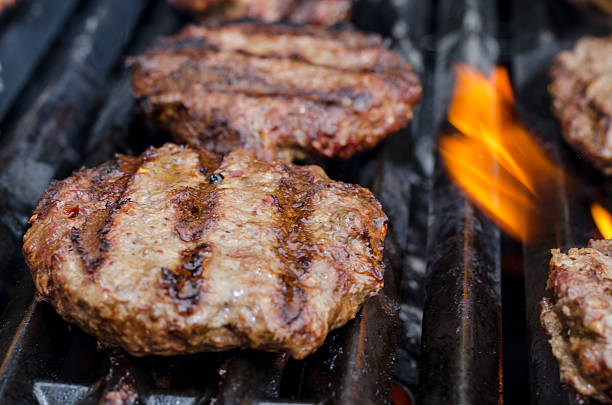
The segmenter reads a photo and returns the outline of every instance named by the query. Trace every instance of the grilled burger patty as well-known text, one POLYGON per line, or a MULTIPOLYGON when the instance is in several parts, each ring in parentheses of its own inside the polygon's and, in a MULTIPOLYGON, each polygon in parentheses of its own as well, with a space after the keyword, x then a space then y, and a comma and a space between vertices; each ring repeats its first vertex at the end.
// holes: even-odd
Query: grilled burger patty
POLYGON ((174 5, 183 10, 196 16, 217 17, 232 19, 248 17, 267 22, 288 21, 295 23, 323 25, 331 25, 336 23, 349 21, 352 5, 352 0, 168 0, 174 5))
POLYGON ((578 392, 606 403, 612 403, 612 240, 590 241, 589 248, 581 249, 571 249, 565 254, 553 249, 548 282, 548 288, 552 293, 552 300, 544 298, 542 302, 541 322, 549 335, 553 353, 559 363, 562 381, 572 385, 578 392))
POLYGON ((600 10, 605 12, 609 14, 612 14, 612 0, 570 0, 574 3, 580 5, 588 6, 592 6, 596 7, 600 10))
POLYGON ((151 148, 138 157, 120 156, 93 169, 83 169, 48 188, 30 221, 31 225, 24 238, 23 252, 41 298, 51 303, 60 315, 107 343, 121 346, 134 355, 160 354, 167 355, 243 347, 288 352, 301 359, 321 346, 328 332, 352 319, 362 304, 383 286, 382 252, 387 218, 368 189, 329 180, 321 168, 255 160, 251 151, 235 151, 223 157, 168 143, 159 149, 151 148))
POLYGON ((242 148, 255 151, 257 157, 264 160, 277 159, 288 161, 311 154, 345 158, 373 146, 389 134, 407 125, 421 94, 421 86, 410 66, 397 55, 385 49, 379 36, 331 29, 247 23, 237 23, 215 28, 189 26, 176 36, 163 40, 157 47, 129 60, 133 73, 132 84, 142 110, 162 127, 170 131, 177 141, 223 153, 242 148))
POLYGON ((560 120, 563 134, 568 143, 595 166, 608 175, 612 174, 612 99, 610 95, 612 91, 612 36, 605 38, 597 38, 589 37, 579 40, 573 50, 561 52, 556 58, 551 71, 552 80, 550 91, 553 98, 554 111, 560 120))
POLYGON ((15 4, 18 0, 0 0, 0 13, 1 13, 6 9, 7 9, 15 4))

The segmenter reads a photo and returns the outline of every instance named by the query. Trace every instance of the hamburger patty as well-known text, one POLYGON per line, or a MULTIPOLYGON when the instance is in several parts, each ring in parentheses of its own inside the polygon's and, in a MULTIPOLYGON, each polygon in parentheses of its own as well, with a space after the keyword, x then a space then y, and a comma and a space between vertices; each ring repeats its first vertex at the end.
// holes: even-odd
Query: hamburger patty
POLYGON ((596 8, 609 14, 612 14, 612 0, 570 0, 574 3, 579 5, 596 7, 596 8))
POLYGON ((558 360, 562 381, 571 385, 580 393, 606 403, 612 403, 612 240, 590 241, 589 248, 581 249, 571 249, 565 254, 553 249, 547 288, 552 292, 552 300, 544 298, 542 302, 541 323, 550 336, 550 341, 554 355, 558 360))
POLYGON ((224 157, 168 143, 159 149, 151 148, 139 157, 119 156, 93 169, 83 169, 48 188, 30 221, 31 225, 24 238, 23 252, 41 298, 51 303, 61 316, 107 343, 120 346, 135 355, 168 355, 243 347, 289 352, 294 358, 302 358, 320 347, 329 331, 342 325, 355 316, 361 305, 383 287, 382 252, 387 220, 379 204, 367 188, 331 181, 318 166, 299 167, 286 163, 257 161, 249 151, 232 152, 224 157))
POLYGON ((0 13, 1 13, 6 9, 7 9, 15 4, 18 0, 0 0, 0 13))
POLYGON ((595 166, 608 175, 612 174, 612 99, 609 95, 612 91, 612 36, 605 38, 597 38, 589 37, 579 40, 573 50, 561 52, 555 59, 551 72, 552 82, 549 88, 553 99, 554 112, 560 120, 563 134, 568 143, 573 146, 575 150, 587 159, 595 166))
POLYGON ((407 125, 421 94, 420 82, 409 65, 397 55, 385 49, 379 36, 330 29, 246 23, 238 23, 215 28, 189 26, 176 36, 163 40, 157 47, 128 61, 133 71, 132 85, 143 112, 172 133, 177 141, 223 153, 242 148, 254 151, 259 159, 288 161, 311 154, 345 158, 373 146, 389 134, 407 125))
POLYGON ((170 3, 189 13, 204 17, 220 17, 230 19, 234 19, 247 17, 268 22, 288 21, 294 23, 322 25, 332 25, 336 23, 349 21, 351 12, 352 0, 169 0, 170 3))

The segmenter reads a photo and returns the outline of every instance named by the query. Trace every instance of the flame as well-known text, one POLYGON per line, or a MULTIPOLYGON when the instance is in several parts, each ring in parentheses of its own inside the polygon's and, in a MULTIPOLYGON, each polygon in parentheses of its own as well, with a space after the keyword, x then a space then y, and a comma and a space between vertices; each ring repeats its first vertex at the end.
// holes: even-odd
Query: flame
POLYGON ((607 239, 612 239, 612 215, 605 209, 600 205, 595 203, 591 205, 591 213, 594 220, 602 236, 607 239))
POLYGON ((541 185, 558 174, 554 165, 516 118, 514 110, 514 99, 507 71, 500 67, 495 68, 490 78, 465 65, 457 65, 456 70, 457 79, 449 112, 449 120, 461 134, 454 136, 445 136, 440 139, 439 149, 450 175, 473 200, 508 233, 517 238, 527 241, 534 235, 529 225, 538 208, 542 194, 541 185))

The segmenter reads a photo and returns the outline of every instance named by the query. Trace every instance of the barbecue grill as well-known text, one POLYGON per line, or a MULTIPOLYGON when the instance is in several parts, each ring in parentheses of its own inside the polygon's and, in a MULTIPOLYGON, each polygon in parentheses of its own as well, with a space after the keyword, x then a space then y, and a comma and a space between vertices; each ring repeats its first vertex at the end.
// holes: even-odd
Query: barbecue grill
POLYGON ((33 285, 19 249, 30 213, 51 179, 67 177, 75 168, 101 163, 117 152, 137 155, 150 145, 158 146, 171 139, 136 116, 124 57, 141 52, 158 37, 176 32, 187 20, 161 0, 25 0, 0 15, 0 304, 0 404, 86 404, 112 398, 148 404, 251 403, 256 404, 389 403, 392 382, 419 403, 503 403, 568 404, 582 400, 559 382, 559 371, 539 322, 539 301, 545 293, 549 248, 581 246, 598 234, 587 207, 594 201, 611 204, 612 184, 579 159, 562 141, 557 120, 550 114, 550 100, 546 91, 547 69, 556 51, 570 47, 579 35, 612 33, 612 21, 590 10, 577 9, 560 1, 418 0, 357 0, 353 20, 357 27, 386 35, 391 46, 413 64, 423 83, 423 99, 409 128, 396 134, 374 150, 345 161, 318 161, 333 179, 357 183, 373 189, 388 215, 390 226, 385 248, 385 286, 380 295, 369 301, 355 319, 329 335, 324 346, 303 361, 295 361, 286 355, 238 350, 185 356, 136 358, 102 344, 58 317, 49 305, 35 301, 33 285), (544 237, 524 246, 503 234, 449 179, 436 151, 436 136, 450 128, 445 118, 454 80, 453 67, 459 60, 488 73, 496 63, 510 67, 519 117, 567 176, 559 177, 550 188, 555 202, 540 219, 544 237))

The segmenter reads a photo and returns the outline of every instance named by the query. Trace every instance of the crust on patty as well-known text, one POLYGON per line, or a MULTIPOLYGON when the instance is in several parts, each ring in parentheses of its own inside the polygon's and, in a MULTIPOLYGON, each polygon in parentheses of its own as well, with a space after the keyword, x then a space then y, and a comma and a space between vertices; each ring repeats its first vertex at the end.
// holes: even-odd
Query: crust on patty
POLYGON ((612 14, 612 0, 571 0, 573 3, 584 6, 592 6, 596 7, 600 10, 605 12, 609 14, 612 14))
POLYGON ((248 17, 267 22, 276 22, 285 20, 293 23, 323 25, 331 25, 349 20, 352 6, 352 0, 169 0, 169 2, 184 11, 200 18, 214 18, 235 19, 248 17))
POLYGON ((168 143, 159 149, 151 148, 138 157, 119 156, 93 169, 83 169, 49 187, 31 219, 31 226, 24 238, 23 252, 41 298, 52 304, 60 315, 107 343, 120 346, 135 355, 168 355, 243 347, 286 352, 301 359, 321 346, 328 332, 353 318, 364 301, 376 294, 383 285, 382 251, 387 219, 373 195, 364 188, 330 180, 320 167, 258 161, 247 151, 232 152, 224 157, 168 143))
POLYGON ((590 241, 589 248, 579 249, 570 249, 566 255, 558 250, 553 250, 547 287, 552 293, 552 299, 543 298, 541 318, 542 325, 549 335, 553 353, 558 360, 562 382, 569 384, 579 392, 605 403, 612 403, 612 305, 612 240, 590 241))
POLYGON ((132 71, 132 86, 142 112, 160 126, 170 132, 178 142, 222 153, 238 149, 253 150, 260 159, 289 161, 311 155, 320 155, 333 158, 346 158, 373 147, 384 138, 407 125, 421 96, 421 85, 412 68, 397 55, 384 47, 381 37, 348 30, 338 30, 313 27, 247 23, 231 23, 220 27, 188 26, 177 35, 163 40, 155 47, 128 61, 132 71))

